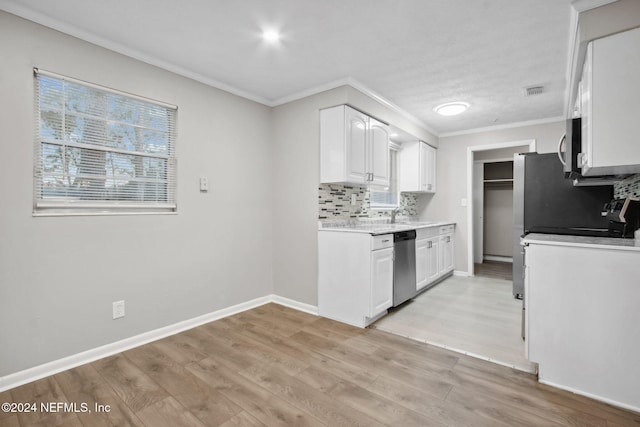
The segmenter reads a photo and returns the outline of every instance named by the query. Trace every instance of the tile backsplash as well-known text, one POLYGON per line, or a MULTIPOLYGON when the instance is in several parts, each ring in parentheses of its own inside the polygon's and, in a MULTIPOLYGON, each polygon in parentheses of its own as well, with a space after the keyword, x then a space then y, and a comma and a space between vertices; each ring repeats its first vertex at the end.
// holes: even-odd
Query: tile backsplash
POLYGON ((614 184, 614 198, 633 197, 640 197, 640 174, 636 174, 614 184))
MULTIPOLYGON (((385 217, 390 215, 389 210, 374 210, 370 209, 369 189, 366 187, 361 187, 353 185, 331 184, 320 184, 318 195, 319 210, 318 215, 319 220, 337 220, 352 219, 374 217, 385 217), (352 206, 351 199, 353 193, 356 197, 356 203, 352 206)), ((400 200, 400 210, 398 215, 403 216, 417 216, 417 199, 415 194, 402 193, 400 200)))

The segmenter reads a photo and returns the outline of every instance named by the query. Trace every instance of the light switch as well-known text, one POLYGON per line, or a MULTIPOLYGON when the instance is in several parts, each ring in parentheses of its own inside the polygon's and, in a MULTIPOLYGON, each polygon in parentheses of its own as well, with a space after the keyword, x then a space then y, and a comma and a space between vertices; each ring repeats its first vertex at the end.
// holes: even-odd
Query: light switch
POLYGON ((203 192, 208 192, 209 188, 209 186, 208 179, 205 177, 201 177, 200 180, 200 191, 203 192))
POLYGON ((351 199, 350 201, 351 205, 356 205, 357 203, 357 195, 354 193, 351 194, 351 199))
POLYGON ((466 198, 462 198, 460 204, 461 202, 461 206, 466 207, 467 205, 467 200, 466 198))

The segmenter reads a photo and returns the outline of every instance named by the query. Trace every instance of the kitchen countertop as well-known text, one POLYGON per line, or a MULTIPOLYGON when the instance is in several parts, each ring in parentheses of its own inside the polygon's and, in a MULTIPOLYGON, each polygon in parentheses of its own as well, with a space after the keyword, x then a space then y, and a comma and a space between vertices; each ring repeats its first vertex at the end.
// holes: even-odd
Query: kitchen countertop
POLYGON ((532 233, 527 235, 521 239, 523 244, 534 244, 560 246, 565 246, 608 249, 615 250, 636 251, 640 252, 640 240, 634 239, 576 236, 532 233))
POLYGON ((453 221, 403 221, 392 224, 388 222, 361 222, 353 223, 349 222, 339 223, 326 223, 319 222, 318 231, 342 232, 365 233, 374 235, 387 234, 402 231, 413 230, 423 228, 437 227, 447 225, 455 225, 453 221))

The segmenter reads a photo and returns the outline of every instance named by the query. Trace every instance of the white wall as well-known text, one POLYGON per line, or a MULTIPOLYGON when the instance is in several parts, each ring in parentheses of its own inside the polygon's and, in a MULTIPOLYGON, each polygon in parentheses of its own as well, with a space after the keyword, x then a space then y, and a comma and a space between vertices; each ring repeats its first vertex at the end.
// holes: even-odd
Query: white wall
POLYGON ((485 184, 484 189, 484 226, 483 239, 484 247, 483 252, 485 256, 488 255, 508 257, 513 257, 513 239, 512 235, 513 227, 513 186, 508 184, 485 184))
POLYGON ((558 122, 467 134, 440 138, 437 156, 437 193, 427 202, 421 215, 421 220, 450 220, 456 222, 456 231, 455 242, 456 248, 455 271, 467 272, 467 207, 461 206, 461 199, 467 199, 467 147, 536 139, 538 152, 554 152, 557 147, 557 143, 564 132, 565 124, 563 120, 558 122))
MULTIPOLYGON (((173 74, 10 15, 0 11, 0 119, 2 158, 0 183, 0 376, 272 293, 272 147, 270 143, 271 112, 269 108, 173 74), (34 115, 33 110, 33 66, 177 105, 178 109, 178 215, 54 217, 32 217, 34 115), (125 299, 127 317, 111 320, 111 302, 125 299), (212 188, 208 194, 199 193, 198 177, 208 177, 212 188)), ((315 205, 308 210, 312 222, 316 212, 315 205)))

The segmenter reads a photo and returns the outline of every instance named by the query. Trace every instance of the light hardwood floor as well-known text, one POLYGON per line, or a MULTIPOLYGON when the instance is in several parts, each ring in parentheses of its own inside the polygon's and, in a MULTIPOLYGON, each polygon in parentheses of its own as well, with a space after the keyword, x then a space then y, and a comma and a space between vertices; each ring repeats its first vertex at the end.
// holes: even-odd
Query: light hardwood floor
POLYGON ((513 264, 509 262, 491 261, 486 260, 481 264, 474 264, 474 272, 475 276, 488 277, 500 279, 507 280, 511 281, 513 276, 512 274, 513 264))
POLYGON ((99 361, 64 372, 0 394, 1 402, 65 402, 110 405, 112 411, 100 413, 0 413, 0 426, 291 426, 383 425, 402 426, 515 426, 640 425, 640 415, 539 384, 532 375, 393 335, 376 329, 359 329, 273 304, 268 304, 99 361))
POLYGON ((427 343, 478 357, 528 372, 535 372, 535 366, 525 358, 523 341, 521 335, 522 301, 512 298, 512 281, 483 277, 461 277, 453 276, 423 293, 411 301, 399 307, 374 324, 376 328, 427 343))

